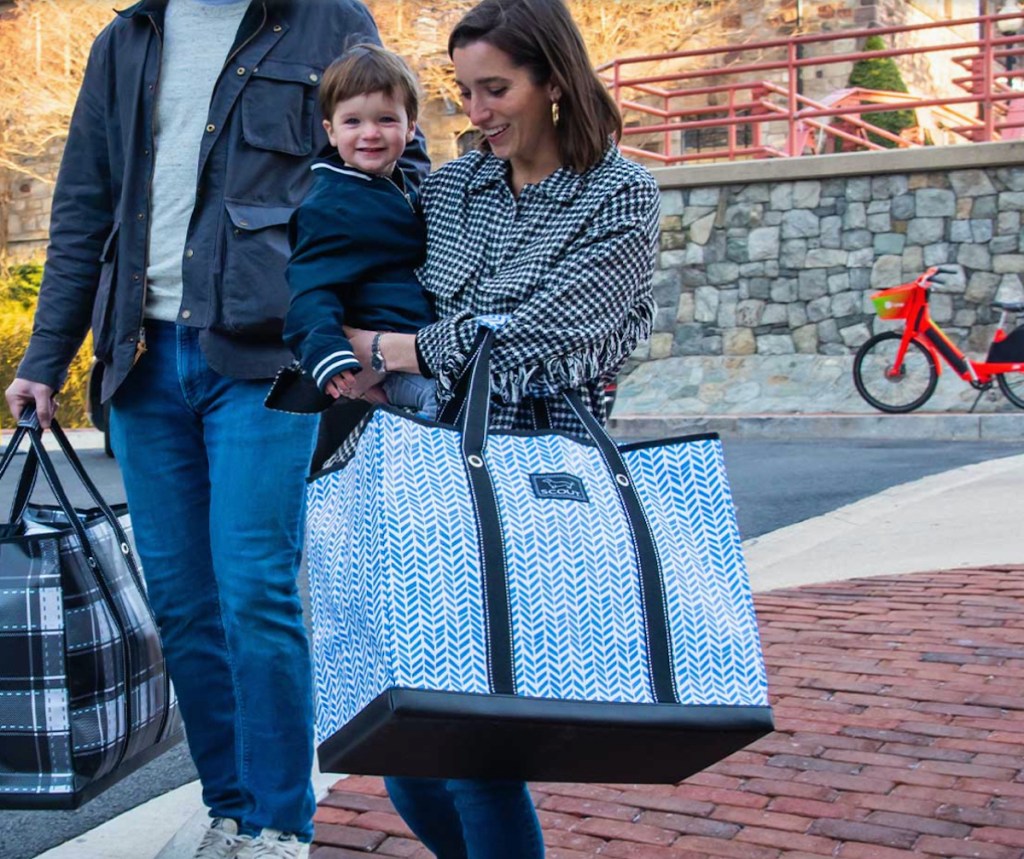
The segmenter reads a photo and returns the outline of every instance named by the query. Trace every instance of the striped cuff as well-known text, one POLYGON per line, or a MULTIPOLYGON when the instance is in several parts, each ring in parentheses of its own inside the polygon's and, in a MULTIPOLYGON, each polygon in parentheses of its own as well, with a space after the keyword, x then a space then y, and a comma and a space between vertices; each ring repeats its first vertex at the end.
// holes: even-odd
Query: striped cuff
POLYGON ((314 367, 312 374, 317 385, 322 391, 325 387, 327 382, 337 374, 346 370, 362 370, 361 365, 352 352, 347 350, 333 352, 326 356, 314 367))

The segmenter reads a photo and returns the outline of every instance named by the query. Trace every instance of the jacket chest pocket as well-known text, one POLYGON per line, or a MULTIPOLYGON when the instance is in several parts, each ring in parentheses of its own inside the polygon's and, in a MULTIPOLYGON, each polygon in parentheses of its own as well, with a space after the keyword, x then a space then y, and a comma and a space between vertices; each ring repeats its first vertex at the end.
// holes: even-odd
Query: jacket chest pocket
POLYGON ((292 207, 268 207, 233 201, 225 201, 227 227, 222 266, 218 327, 236 335, 263 339, 279 337, 289 300, 285 269, 290 253, 286 226, 293 211, 292 207))
POLYGON ((313 127, 316 108, 316 98, 321 72, 318 68, 304 64, 265 59, 254 70, 242 94, 241 116, 243 137, 248 144, 256 148, 300 156, 310 155, 313 148, 313 127))

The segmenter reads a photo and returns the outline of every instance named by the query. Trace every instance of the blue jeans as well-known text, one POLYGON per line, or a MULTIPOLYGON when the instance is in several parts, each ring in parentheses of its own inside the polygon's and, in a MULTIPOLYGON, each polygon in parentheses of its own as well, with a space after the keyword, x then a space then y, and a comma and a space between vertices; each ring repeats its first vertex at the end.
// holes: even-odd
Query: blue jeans
POLYGON ((311 667, 296 579, 301 557, 304 480, 314 441, 316 418, 269 411, 262 404, 270 382, 229 379, 210 369, 202 353, 196 330, 160 322, 147 324, 147 350, 111 401, 111 442, 121 470, 145 578, 186 727, 189 744, 211 816, 234 818, 248 835, 270 826, 310 841, 315 800, 310 781, 313 749, 311 667))
POLYGON ((417 837, 440 859, 543 859, 544 849, 541 829, 526 783, 519 781, 468 779, 447 780, 400 777, 385 778, 387 791, 396 809, 417 837))

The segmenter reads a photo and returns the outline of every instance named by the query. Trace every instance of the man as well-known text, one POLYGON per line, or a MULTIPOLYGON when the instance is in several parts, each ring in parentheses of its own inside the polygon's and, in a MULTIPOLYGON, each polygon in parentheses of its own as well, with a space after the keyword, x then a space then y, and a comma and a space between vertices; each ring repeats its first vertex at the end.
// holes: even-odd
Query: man
MULTIPOLYGON (((303 479, 314 443, 315 418, 269 411, 262 406, 271 376, 292 357, 280 339, 288 299, 286 222, 308 188, 310 162, 327 143, 315 105, 321 72, 348 44, 379 40, 371 15, 354 0, 142 0, 115 18, 95 41, 70 128, 53 204, 50 243, 33 334, 7 398, 14 415, 31 405, 47 427, 69 364, 91 324, 96 357, 104 365, 103 398, 111 401, 111 439, 123 476, 140 555, 212 823, 196 857, 297 857, 313 833, 311 674, 296 581, 301 549, 303 479)), ((404 166, 421 175, 428 166, 420 137, 406 151, 404 166)))

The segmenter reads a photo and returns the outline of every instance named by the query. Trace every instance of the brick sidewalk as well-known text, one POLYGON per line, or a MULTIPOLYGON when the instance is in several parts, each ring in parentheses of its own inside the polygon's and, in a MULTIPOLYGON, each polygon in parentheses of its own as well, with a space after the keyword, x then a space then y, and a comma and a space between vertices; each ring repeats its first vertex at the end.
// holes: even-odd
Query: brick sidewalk
MULTIPOLYGON (((678 786, 532 784, 551 859, 581 859, 598 856, 626 859, 911 859, 917 857, 1024 859, 1024 566, 951 571, 859 580, 764 593, 756 598, 778 731, 678 786)), ((310 859, 352 859, 369 855, 429 859, 432 855, 417 843, 391 808, 378 778, 354 777, 340 781, 318 808, 316 841, 310 859)))

